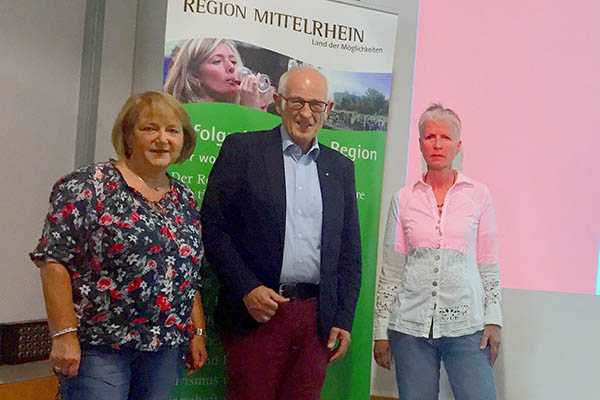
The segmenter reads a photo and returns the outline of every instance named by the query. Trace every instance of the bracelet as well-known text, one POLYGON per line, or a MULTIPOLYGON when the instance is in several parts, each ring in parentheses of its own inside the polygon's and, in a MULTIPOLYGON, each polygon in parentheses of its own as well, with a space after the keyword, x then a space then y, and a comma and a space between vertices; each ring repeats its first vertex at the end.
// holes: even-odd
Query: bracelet
POLYGON ((67 327, 52 334, 51 337, 54 338, 70 333, 79 331, 77 327, 67 327))

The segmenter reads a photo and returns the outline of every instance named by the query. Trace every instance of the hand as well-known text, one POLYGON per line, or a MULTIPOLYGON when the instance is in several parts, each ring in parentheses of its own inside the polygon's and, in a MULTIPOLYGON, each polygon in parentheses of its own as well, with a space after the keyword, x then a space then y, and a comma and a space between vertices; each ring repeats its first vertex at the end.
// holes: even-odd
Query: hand
POLYGON ((493 367, 498 355, 501 342, 501 327, 497 325, 489 325, 485 325, 480 344, 480 349, 485 349, 489 344, 490 348, 490 362, 493 367))
POLYGON ((52 346, 50 356, 50 363, 54 372, 67 377, 72 377, 78 374, 81 356, 81 352, 79 340, 75 332, 71 332, 52 339, 52 346))
POLYGON ((188 353, 186 359, 186 364, 187 374, 190 375, 199 369, 203 367, 206 362, 208 358, 206 347, 206 341, 204 336, 198 336, 194 335, 190 341, 188 353))
POLYGON ((350 332, 340 328, 332 327, 330 331, 328 342, 327 346, 330 351, 333 351, 333 353, 328 362, 333 362, 344 357, 351 342, 351 336, 350 332))
POLYGON ((259 323, 266 323, 274 316, 279 306, 279 304, 284 303, 289 301, 289 299, 283 297, 273 290, 263 285, 261 285, 254 289, 245 296, 243 300, 246 307, 251 316, 259 323))
POLYGON ((261 94, 258 90, 258 77, 254 74, 247 74, 242 77, 240 85, 240 104, 256 108, 260 108, 261 104, 261 100, 260 98, 261 94))
POLYGON ((391 352, 390 347, 389 340, 375 340, 374 345, 373 351, 375 360, 378 365, 386 369, 391 369, 391 352))

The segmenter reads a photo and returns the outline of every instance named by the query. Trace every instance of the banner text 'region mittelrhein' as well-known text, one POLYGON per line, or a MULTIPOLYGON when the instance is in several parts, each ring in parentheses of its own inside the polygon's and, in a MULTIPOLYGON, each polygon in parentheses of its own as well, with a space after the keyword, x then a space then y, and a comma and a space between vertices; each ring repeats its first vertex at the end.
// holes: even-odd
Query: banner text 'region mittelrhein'
POLYGON ((349 42, 364 43, 364 30, 351 26, 340 24, 327 22, 265 9, 263 10, 254 7, 249 14, 247 7, 231 2, 212 0, 183 0, 184 12, 206 14, 224 16, 243 19, 253 18, 255 22, 285 29, 290 29, 297 32, 326 39, 331 39, 349 42))

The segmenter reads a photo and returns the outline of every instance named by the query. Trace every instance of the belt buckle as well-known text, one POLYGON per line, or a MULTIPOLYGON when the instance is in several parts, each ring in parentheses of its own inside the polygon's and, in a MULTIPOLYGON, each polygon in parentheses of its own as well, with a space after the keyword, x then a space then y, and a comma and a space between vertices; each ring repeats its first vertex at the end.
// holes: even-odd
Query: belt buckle
POLYGON ((278 293, 283 297, 290 297, 287 295, 291 295, 291 293, 287 293, 290 291, 288 290, 292 288, 296 285, 288 283, 282 283, 284 284, 280 284, 279 287, 278 293))
POLYGON ((284 292, 285 294, 285 289, 288 285, 284 283, 279 285, 278 292, 280 296, 285 297, 284 292))

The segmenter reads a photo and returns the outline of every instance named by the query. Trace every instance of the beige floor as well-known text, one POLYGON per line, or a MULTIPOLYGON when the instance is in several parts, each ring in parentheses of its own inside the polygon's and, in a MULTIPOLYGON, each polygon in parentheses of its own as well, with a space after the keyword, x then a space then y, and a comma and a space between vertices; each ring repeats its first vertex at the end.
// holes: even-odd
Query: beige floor
POLYGON ((0 365, 0 400, 51 400, 55 399, 58 388, 58 384, 57 380, 51 373, 48 361, 41 361, 15 365, 0 365))
POLYGON ((0 399, 5 400, 55 400, 58 389, 58 383, 56 378, 52 376, 53 377, 37 378, 30 380, 11 383, 0 384, 0 399))

